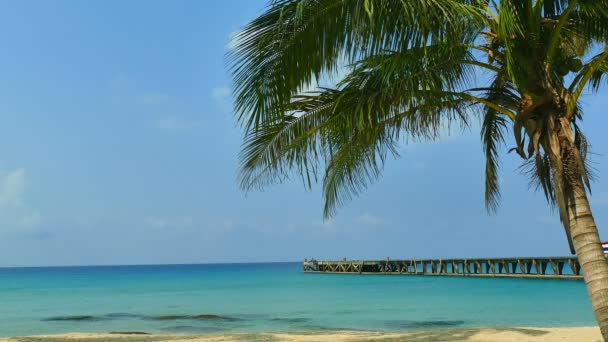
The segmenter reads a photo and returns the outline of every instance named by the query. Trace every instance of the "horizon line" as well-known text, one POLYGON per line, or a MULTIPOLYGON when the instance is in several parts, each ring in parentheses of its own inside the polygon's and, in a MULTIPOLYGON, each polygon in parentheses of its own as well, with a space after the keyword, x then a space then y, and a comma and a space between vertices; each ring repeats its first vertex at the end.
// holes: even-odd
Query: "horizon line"
POLYGON ((290 263, 299 263, 304 261, 261 261, 257 262, 197 262, 175 263, 161 263, 139 264, 85 264, 77 265, 79 264, 65 265, 40 265, 32 266, 34 265, 24 266, 0 266, 0 269, 32 268, 67 268, 90 267, 120 267, 157 266, 176 266, 199 265, 235 265, 258 264, 267 264, 290 263))

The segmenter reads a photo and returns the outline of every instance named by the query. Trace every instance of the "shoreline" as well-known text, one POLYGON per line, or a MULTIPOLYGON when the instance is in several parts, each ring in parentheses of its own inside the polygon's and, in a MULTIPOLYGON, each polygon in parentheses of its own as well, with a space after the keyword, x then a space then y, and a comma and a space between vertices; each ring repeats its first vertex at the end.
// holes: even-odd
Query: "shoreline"
POLYGON ((524 342, 579 341, 600 342, 602 338, 598 327, 560 327, 556 328, 538 327, 512 327, 508 328, 492 327, 483 327, 481 328, 461 328, 416 330, 393 332, 379 331, 375 332, 367 331, 329 331, 278 333, 246 333, 224 334, 185 334, 181 335, 169 334, 149 334, 140 332, 120 333, 73 333, 50 335, 41 335, 18 337, 0 338, 0 342, 66 341, 82 341, 99 342, 103 341, 138 342, 154 342, 163 341, 186 342, 216 342, 247 341, 298 342, 331 341, 341 342, 352 341, 356 342, 387 341, 395 342, 400 341, 416 342, 429 341, 464 341, 477 342, 488 341, 504 342, 511 341, 524 342))

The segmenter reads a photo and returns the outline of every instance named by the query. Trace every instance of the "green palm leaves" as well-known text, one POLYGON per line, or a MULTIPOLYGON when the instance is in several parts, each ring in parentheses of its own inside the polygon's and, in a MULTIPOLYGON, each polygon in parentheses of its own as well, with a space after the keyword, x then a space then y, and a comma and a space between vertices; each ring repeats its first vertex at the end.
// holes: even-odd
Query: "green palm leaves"
POLYGON ((445 40, 449 34, 466 35, 469 41, 475 37, 473 29, 475 8, 463 5, 455 1, 405 0, 401 1, 387 0, 366 1, 326 0, 314 0, 291 1, 273 1, 266 12, 246 26, 235 38, 236 48, 228 55, 235 86, 236 106, 240 121, 250 128, 258 126, 267 119, 273 120, 283 112, 293 96, 326 73, 337 72, 343 59, 350 63, 389 51, 398 51, 407 48, 423 47, 438 40, 445 40))
POLYGON ((436 139, 442 127, 467 124, 480 114, 482 121, 482 140, 486 158, 486 201, 489 211, 495 210, 499 201, 498 171, 500 146, 504 144, 507 130, 512 126, 518 154, 527 159, 535 155, 542 161, 533 164, 550 200, 554 197, 553 174, 542 168, 544 155, 550 151, 546 121, 551 117, 580 115, 576 105, 579 96, 589 83, 596 89, 605 81, 608 31, 608 10, 596 1, 546 1, 402 0, 273 0, 264 13, 243 28, 234 40, 235 46, 228 56, 234 83, 235 109, 245 132, 245 142, 241 156, 240 186, 245 189, 259 188, 296 175, 308 186, 322 179, 325 201, 324 216, 329 217, 346 201, 357 195, 379 177, 387 158, 398 155, 398 144, 412 140, 436 139), (336 86, 306 91, 326 76, 346 71, 346 76, 336 86), (491 75, 489 84, 477 84, 476 75, 491 75))

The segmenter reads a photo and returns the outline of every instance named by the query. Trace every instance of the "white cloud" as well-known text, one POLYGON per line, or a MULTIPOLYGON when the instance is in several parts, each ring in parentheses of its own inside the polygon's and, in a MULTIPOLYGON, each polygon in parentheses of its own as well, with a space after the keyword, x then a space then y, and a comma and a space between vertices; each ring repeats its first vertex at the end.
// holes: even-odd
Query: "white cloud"
POLYGON ((227 44, 226 42, 225 49, 227 50, 231 50, 235 48, 238 42, 238 35, 239 31, 234 31, 229 34, 227 44))
POLYGON ((26 227, 33 227, 38 225, 41 221, 41 216, 39 212, 37 211, 32 211, 30 212, 25 214, 19 219, 18 224, 19 226, 26 227))
POLYGON ((25 188, 25 170, 21 168, 1 176, 0 181, 0 207, 15 206, 20 206, 25 188))
POLYGON ((2 227, 15 228, 29 228, 38 225, 42 219, 39 212, 29 207, 25 202, 24 197, 26 189, 26 173, 23 167, 7 173, 0 174, 0 224, 2 227))
POLYGON ((294 223, 287 223, 285 227, 285 231, 292 233, 296 231, 297 227, 298 226, 294 223))
POLYGON ((170 99, 169 95, 165 93, 155 92, 151 92, 143 95, 142 100, 144 104, 152 105, 156 105, 161 104, 166 102, 170 99))
POLYGON ((186 228, 194 226, 194 221, 192 217, 188 216, 183 216, 171 218, 166 218, 152 217, 152 216, 145 219, 145 223, 150 227, 162 229, 167 228, 171 229, 176 228, 186 228))
POLYGON ((375 216, 370 213, 364 213, 359 216, 355 220, 358 224, 362 225, 373 226, 379 226, 385 224, 386 222, 385 220, 379 217, 375 216))
POLYGON ((223 99, 230 96, 231 93, 229 88, 227 87, 217 87, 212 90, 212 97, 215 99, 223 99))
POLYGON ((234 221, 230 220, 224 220, 220 226, 221 230, 222 230, 225 232, 231 232, 235 228, 236 224, 234 221))
POLYGON ((330 220, 314 220, 311 222, 311 226, 317 229, 319 232, 324 233, 334 233, 338 231, 339 230, 334 220, 328 219, 330 220))
POLYGON ((157 228, 163 228, 167 226, 169 224, 163 219, 162 219, 155 217, 149 217, 145 220, 147 225, 157 228))
POLYGON ((180 117, 173 115, 169 115, 157 119, 155 123, 155 127, 161 129, 170 131, 185 130, 200 128, 205 126, 203 120, 190 120, 180 117))
POLYGON ((232 106, 231 103, 231 90, 227 87, 217 87, 212 89, 212 97, 219 109, 223 111, 230 111, 232 106))

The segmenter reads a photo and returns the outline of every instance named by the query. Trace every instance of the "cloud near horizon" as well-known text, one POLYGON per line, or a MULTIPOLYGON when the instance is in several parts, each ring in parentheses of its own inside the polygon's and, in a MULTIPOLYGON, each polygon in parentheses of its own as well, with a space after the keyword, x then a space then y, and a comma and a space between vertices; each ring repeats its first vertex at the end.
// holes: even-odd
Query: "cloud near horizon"
POLYGON ((230 111, 232 107, 231 98, 231 92, 230 88, 226 87, 217 87, 212 89, 211 96, 220 110, 225 111, 230 111))
POLYGON ((376 216, 370 213, 363 213, 356 218, 355 222, 361 225, 372 226, 378 226, 386 224, 388 222, 384 219, 376 216))
POLYGON ((150 93, 146 93, 142 96, 142 100, 144 104, 153 105, 157 105, 162 104, 168 101, 169 101, 170 97, 168 94, 160 92, 148 92, 150 93))
POLYGON ((192 217, 188 216, 177 217, 168 219, 164 218, 154 217, 153 216, 146 218, 145 222, 149 226, 161 229, 168 228, 178 228, 191 227, 194 225, 194 221, 192 217))
POLYGON ((31 208, 25 203, 24 197, 27 185, 26 172, 24 168, 19 168, 6 173, 0 173, 0 224, 4 229, 27 228, 31 228, 38 225, 41 221, 41 215, 38 211, 31 208))
POLYGON ((183 117, 178 116, 174 115, 168 115, 158 118, 154 123, 156 128, 163 130, 169 131, 188 130, 192 129, 203 128, 205 125, 204 121, 200 120, 190 120, 183 117))

